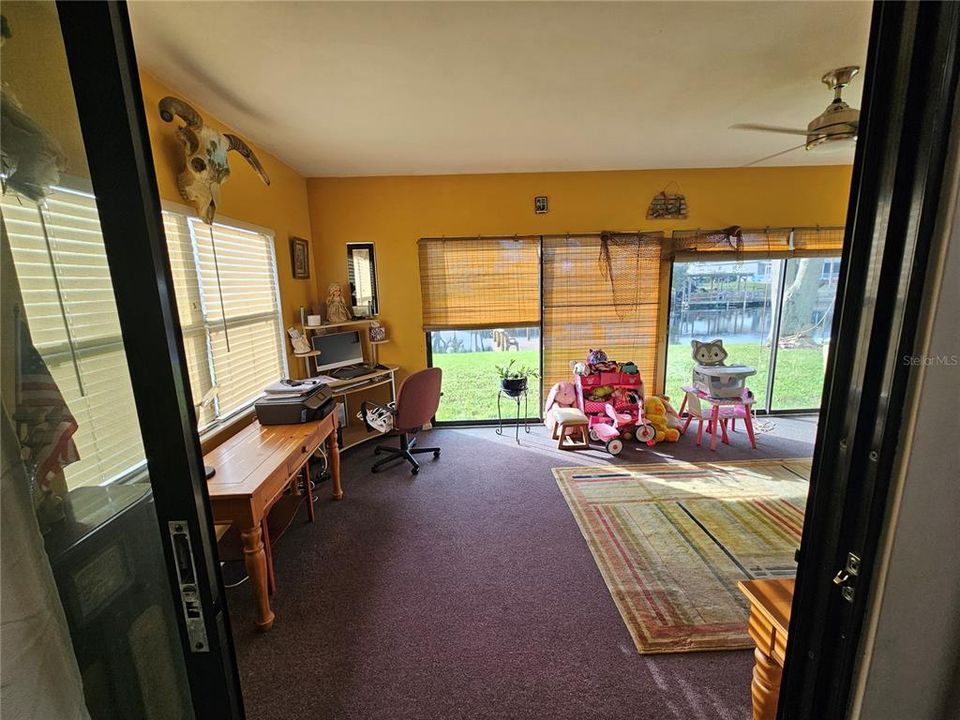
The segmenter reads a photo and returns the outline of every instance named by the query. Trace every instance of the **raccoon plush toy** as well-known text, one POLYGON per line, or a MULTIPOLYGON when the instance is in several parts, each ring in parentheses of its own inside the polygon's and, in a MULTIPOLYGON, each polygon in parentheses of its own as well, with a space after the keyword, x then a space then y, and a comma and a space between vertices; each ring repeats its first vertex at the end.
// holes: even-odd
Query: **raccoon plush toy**
POLYGON ((705 366, 722 366, 729 353, 723 348, 722 339, 716 339, 710 342, 701 342, 697 340, 691 340, 692 352, 692 356, 696 363, 705 366))

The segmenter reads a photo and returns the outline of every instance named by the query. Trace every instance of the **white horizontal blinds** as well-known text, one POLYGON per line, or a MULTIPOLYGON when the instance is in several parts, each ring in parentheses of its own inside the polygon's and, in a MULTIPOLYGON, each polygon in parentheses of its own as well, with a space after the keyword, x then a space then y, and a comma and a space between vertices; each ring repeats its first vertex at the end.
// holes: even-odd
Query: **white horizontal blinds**
POLYGON ((102 483, 123 475, 144 461, 144 453, 95 201, 91 195, 59 191, 48 198, 42 211, 32 202, 9 193, 2 198, 3 218, 9 237, 32 338, 79 426, 74 438, 81 460, 64 468, 68 488, 102 483))
POLYGON ((222 417, 248 404, 260 394, 265 386, 281 378, 284 373, 284 351, 273 241, 268 235, 219 224, 210 226, 192 218, 188 220, 194 248, 200 299, 207 335, 207 346, 213 379, 219 387, 215 416, 222 417))
POLYGON ((477 238, 423 239, 419 241, 419 261, 422 298, 423 326, 426 331, 519 327, 539 325, 540 319, 540 243, 538 237, 514 237, 510 238, 477 238))
MULTIPOLYGON (((213 384, 211 373, 207 334, 204 319, 199 281, 189 223, 185 216, 164 211, 163 220, 179 317, 183 338, 193 403, 197 405, 213 384)), ((209 425, 216 420, 215 403, 209 403, 198 411, 198 423, 201 428, 209 425)))

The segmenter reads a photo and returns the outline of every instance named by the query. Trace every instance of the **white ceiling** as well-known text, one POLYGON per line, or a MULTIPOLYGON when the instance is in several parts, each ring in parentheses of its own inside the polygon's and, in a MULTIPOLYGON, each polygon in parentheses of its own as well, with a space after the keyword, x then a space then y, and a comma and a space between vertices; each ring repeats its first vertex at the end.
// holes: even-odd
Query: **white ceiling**
MULTIPOLYGON (((746 121, 803 128, 832 98, 818 78, 831 67, 864 63, 871 8, 868 2, 641 2, 637 3, 573 2, 402 2, 290 3, 152 2, 136 0, 129 5, 139 63, 249 139, 308 176, 431 174, 739 166, 800 143, 802 137, 729 130, 729 125, 746 121)), ((799 150, 764 164, 836 164, 852 162, 852 151, 817 154, 799 150)), ((851 105, 859 107, 862 74, 844 94, 851 105)))

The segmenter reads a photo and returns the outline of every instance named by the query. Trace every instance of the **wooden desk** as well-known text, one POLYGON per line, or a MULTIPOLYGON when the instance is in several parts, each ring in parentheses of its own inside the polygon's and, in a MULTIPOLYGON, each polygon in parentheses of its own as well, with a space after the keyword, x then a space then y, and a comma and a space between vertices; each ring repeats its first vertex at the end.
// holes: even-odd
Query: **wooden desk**
POLYGON ((753 677, 751 685, 754 720, 775 720, 782 673, 785 656, 790 615, 795 583, 794 579, 738 581, 738 586, 749 602, 750 612, 748 623, 748 633, 756 644, 753 677))
POLYGON ((323 420, 295 425, 262 426, 256 421, 204 456, 205 463, 215 468, 216 474, 207 481, 213 516, 216 524, 230 524, 237 527, 241 535, 245 565, 258 607, 258 627, 263 631, 271 629, 275 617, 269 602, 267 561, 261 527, 270 508, 305 466, 308 460, 323 443, 327 443, 334 499, 339 500, 343 496, 340 479, 339 450, 337 440, 337 412, 333 411, 323 420))

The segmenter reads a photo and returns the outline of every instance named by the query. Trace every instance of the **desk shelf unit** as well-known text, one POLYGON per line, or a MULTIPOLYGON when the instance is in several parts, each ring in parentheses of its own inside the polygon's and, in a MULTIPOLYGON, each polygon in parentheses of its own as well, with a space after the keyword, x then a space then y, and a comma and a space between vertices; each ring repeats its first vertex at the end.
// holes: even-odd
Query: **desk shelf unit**
MULTIPOLYGON (((379 367, 378 347, 390 340, 370 341, 368 329, 373 319, 363 319, 317 326, 303 325, 304 335, 310 337, 312 333, 324 334, 351 329, 359 329, 365 362, 375 367, 374 371, 368 374, 345 380, 338 380, 328 385, 337 400, 343 407, 346 422, 340 425, 340 449, 344 450, 367 441, 380 438, 383 434, 375 431, 368 432, 362 422, 355 417, 365 394, 370 390, 376 388, 386 388, 388 392, 388 402, 394 402, 396 398, 396 388, 395 377, 398 366, 386 365, 379 367)), ((322 362, 316 358, 321 354, 315 351, 308 354, 298 355, 304 359, 307 371, 307 377, 314 377, 319 373, 318 366, 322 362)))

